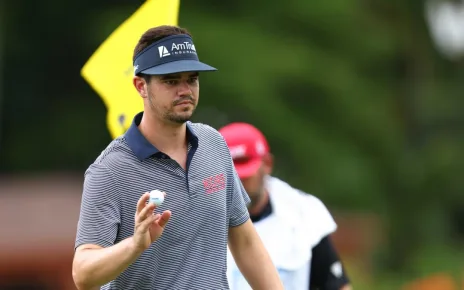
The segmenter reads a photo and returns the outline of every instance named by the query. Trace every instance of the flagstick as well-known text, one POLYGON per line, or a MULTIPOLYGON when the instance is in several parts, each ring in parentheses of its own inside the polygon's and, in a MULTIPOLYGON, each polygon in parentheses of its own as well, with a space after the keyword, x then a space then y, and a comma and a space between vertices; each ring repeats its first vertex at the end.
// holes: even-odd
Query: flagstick
MULTIPOLYGON (((0 149, 1 151, 2 139, 2 127, 3 123, 2 108, 4 94, 3 87, 3 66, 2 64, 4 63, 3 44, 6 43, 2 40, 5 38, 3 32, 4 34, 4 28, 6 24, 7 23, 1 23, 0 26, 0 149)), ((5 22, 4 17, 4 9, 0 9, 0 22, 5 22)), ((2 6, 7 5, 5 4, 0 4, 2 6)))

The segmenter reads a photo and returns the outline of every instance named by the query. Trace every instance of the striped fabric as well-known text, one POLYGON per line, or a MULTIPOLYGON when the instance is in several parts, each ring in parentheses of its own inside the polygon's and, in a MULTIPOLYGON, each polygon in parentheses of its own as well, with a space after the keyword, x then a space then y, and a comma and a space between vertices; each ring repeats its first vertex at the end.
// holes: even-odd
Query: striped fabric
POLYGON ((172 216, 161 238, 153 243, 136 261, 115 280, 105 285, 100 289, 215 289, 229 289, 226 274, 226 264, 228 227, 242 224, 250 218, 246 207, 249 199, 235 171, 229 151, 221 135, 209 125, 187 122, 189 143, 188 166, 186 172, 173 160, 149 144, 137 128, 142 116, 141 112, 136 116, 130 129, 122 136, 112 141, 109 145, 86 171, 75 247, 85 244, 95 244, 105 247, 111 246, 133 235, 136 204, 141 195, 145 192, 157 189, 167 192, 166 200, 156 211, 172 210, 172 216))

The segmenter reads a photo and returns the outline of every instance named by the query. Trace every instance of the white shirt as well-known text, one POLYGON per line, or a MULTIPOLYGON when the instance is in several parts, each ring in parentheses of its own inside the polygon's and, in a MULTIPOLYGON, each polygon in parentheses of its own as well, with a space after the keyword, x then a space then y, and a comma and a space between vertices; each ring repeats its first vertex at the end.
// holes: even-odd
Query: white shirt
MULTIPOLYGON (((292 187, 287 183, 275 177, 268 177, 266 181, 266 187, 268 191, 273 211, 268 217, 253 223, 279 273, 281 279, 286 290, 309 290, 309 277, 312 253, 311 249, 319 243, 322 238, 335 231, 338 226, 325 206, 317 197, 302 192, 292 187)), ((228 265, 227 274, 231 290, 244 290, 251 289, 236 265, 229 249, 228 250, 228 265)))

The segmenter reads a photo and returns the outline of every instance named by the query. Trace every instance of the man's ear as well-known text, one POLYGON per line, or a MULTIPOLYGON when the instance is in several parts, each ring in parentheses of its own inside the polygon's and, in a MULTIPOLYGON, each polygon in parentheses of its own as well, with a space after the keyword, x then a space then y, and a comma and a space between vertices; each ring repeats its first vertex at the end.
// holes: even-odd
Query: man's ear
POLYGON ((148 85, 143 77, 138 76, 134 76, 133 79, 133 84, 139 94, 142 98, 147 98, 148 96, 148 91, 147 93, 148 87, 148 85))
POLYGON ((262 159, 265 173, 268 175, 269 175, 272 173, 274 162, 274 158, 272 154, 270 153, 266 153, 268 154, 264 155, 262 159))

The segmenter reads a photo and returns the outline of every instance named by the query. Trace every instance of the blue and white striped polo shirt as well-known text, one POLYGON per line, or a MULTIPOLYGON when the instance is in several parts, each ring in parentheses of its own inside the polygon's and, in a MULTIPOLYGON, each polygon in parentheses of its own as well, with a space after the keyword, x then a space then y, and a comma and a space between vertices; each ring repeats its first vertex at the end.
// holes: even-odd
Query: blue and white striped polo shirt
POLYGON ((226 273, 228 227, 238 226, 249 219, 247 208, 249 199, 235 171, 227 145, 220 134, 210 126, 198 123, 187 122, 188 151, 187 170, 151 145, 143 136, 138 129, 143 113, 139 113, 135 118, 132 125, 125 134, 112 141, 109 145, 86 171, 75 247, 84 244, 95 244, 105 247, 111 246, 133 235, 136 204, 143 193, 156 189, 164 191, 168 194, 163 204, 156 209, 157 213, 167 210, 172 210, 172 216, 162 236, 116 279, 105 285, 100 289, 215 289, 229 289, 226 273))

